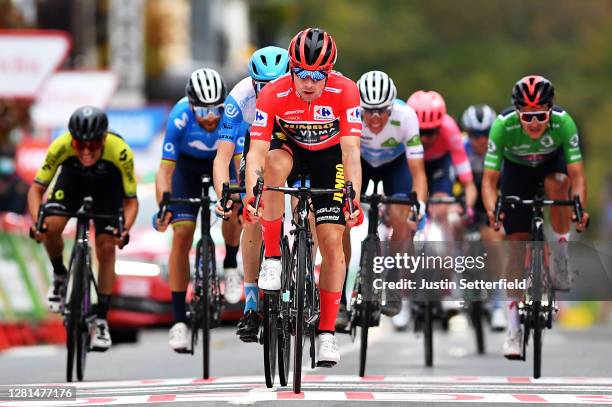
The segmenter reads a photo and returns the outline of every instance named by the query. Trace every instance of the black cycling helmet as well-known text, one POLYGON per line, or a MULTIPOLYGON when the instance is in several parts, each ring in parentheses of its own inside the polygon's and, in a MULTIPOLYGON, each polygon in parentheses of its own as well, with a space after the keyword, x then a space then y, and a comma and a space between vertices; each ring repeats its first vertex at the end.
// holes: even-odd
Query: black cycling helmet
POLYGON ((106 113, 96 107, 90 106, 84 106, 77 109, 71 116, 69 122, 68 127, 73 139, 85 141, 101 139, 107 131, 108 127, 108 119, 106 113))
POLYGON ((522 78, 514 85, 512 93, 512 101, 514 106, 518 109, 528 106, 534 107, 544 105, 552 107, 555 92, 553 84, 547 79, 538 75, 530 75, 522 78))

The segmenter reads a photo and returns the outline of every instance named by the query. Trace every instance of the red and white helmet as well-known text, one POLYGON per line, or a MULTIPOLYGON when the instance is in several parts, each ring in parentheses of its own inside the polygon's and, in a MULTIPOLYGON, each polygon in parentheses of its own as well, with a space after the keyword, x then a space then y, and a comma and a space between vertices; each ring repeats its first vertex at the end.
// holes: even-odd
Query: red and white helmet
POLYGON ((434 91, 416 91, 411 95, 407 101, 408 105, 414 109, 419 120, 419 127, 422 129, 434 129, 440 127, 442 124, 443 119, 446 114, 446 106, 443 97, 438 93, 434 91))

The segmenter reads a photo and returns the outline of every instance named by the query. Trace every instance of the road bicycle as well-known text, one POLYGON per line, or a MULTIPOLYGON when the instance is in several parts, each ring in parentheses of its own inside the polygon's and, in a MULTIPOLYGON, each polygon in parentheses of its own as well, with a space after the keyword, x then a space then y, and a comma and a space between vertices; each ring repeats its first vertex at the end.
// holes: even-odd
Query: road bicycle
MULTIPOLYGON (((117 215, 97 214, 92 212, 94 203, 93 198, 89 196, 83 199, 81 207, 75 212, 69 212, 64 210, 62 205, 55 203, 49 203, 42 205, 39 209, 36 226, 37 231, 45 232, 44 223, 45 218, 49 216, 58 216, 77 219, 76 237, 69 261, 68 274, 69 299, 61 311, 63 315, 67 336, 67 354, 66 377, 67 382, 72 382, 76 358, 76 376, 78 381, 82 381, 85 373, 87 353, 90 349, 91 337, 95 329, 95 322, 96 316, 92 306, 92 285, 97 298, 98 291, 97 284, 92 271, 91 250, 89 242, 90 224, 91 220, 99 220, 115 222, 118 232, 116 236, 122 236, 124 232, 124 219, 123 208, 119 208, 117 215)), ((121 247, 126 245, 130 239, 126 239, 121 247)))

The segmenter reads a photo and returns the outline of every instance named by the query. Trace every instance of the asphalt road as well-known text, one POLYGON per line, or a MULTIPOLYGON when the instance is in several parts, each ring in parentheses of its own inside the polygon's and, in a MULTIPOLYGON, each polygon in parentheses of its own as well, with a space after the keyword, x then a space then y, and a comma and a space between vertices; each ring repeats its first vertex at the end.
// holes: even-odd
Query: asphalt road
MULTIPOLYGON (((328 406, 347 406, 356 401, 397 405, 435 405, 451 402, 492 405, 533 404, 540 403, 557 405, 588 404, 612 405, 612 326, 598 326, 583 330, 565 330, 557 326, 544 337, 543 378, 536 380, 531 377, 533 362, 508 362, 500 355, 504 333, 487 333, 487 355, 476 355, 473 333, 462 316, 452 319, 450 332, 435 331, 434 344, 434 368, 425 368, 423 364, 423 341, 412 332, 395 333, 388 322, 372 331, 368 358, 367 377, 357 377, 359 342, 351 343, 349 336, 339 334, 342 363, 331 369, 304 369, 303 394, 293 395, 290 387, 266 389, 263 374, 262 347, 256 344, 244 344, 237 340, 232 327, 217 328, 213 333, 211 371, 213 379, 201 380, 201 351, 192 356, 174 354, 167 346, 167 332, 160 330, 144 332, 139 343, 117 345, 104 354, 90 353, 87 362, 86 381, 77 385, 77 401, 42 402, 0 401, 0 406, 79 405, 139 405, 153 403, 190 405, 215 404, 265 404, 273 400, 278 404, 309 403, 328 406)), ((65 348, 48 346, 13 349, 0 354, 0 384, 50 384, 64 382, 65 348)))

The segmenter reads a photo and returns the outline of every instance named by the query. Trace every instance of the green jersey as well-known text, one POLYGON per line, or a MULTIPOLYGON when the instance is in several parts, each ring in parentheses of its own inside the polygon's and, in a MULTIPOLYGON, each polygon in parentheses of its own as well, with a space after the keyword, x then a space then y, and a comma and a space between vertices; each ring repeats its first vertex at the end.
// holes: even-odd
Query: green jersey
POLYGON ((564 110, 555 105, 552 112, 547 130, 536 140, 531 139, 522 128, 517 112, 513 109, 509 109, 501 113, 494 122, 490 131, 488 149, 484 164, 485 168, 499 171, 504 159, 520 165, 531 167, 536 167, 546 162, 557 153, 559 149, 563 150, 566 164, 582 161, 581 151, 579 145, 579 137, 575 123, 569 114, 564 110))

